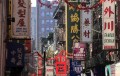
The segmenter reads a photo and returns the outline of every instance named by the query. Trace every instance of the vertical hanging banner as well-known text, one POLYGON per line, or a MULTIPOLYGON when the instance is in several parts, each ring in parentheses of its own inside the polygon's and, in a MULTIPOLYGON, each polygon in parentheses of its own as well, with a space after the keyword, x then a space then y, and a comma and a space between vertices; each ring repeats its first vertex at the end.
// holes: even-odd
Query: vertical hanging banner
POLYGON ((115 49, 115 0, 105 0, 102 4, 102 22, 103 26, 102 26, 103 40, 103 49, 115 49))
MULTIPOLYGON (((80 33, 81 31, 80 36, 80 41, 82 42, 86 42, 87 43, 92 42, 92 10, 91 9, 87 9, 85 10, 81 10, 81 17, 80 15, 81 20, 81 24, 80 33)), ((90 7, 91 5, 91 0, 90 1, 90 3, 86 5, 86 7, 90 7)), ((87 0, 83 0, 81 1, 85 3, 86 1, 87 0)), ((84 7, 84 6, 83 5, 83 7, 84 7)))
POLYGON ((7 45, 8 53, 7 58, 7 62, 6 60, 7 64, 7 67, 23 67, 24 66, 24 62, 25 50, 23 44, 18 43, 14 42, 8 42, 7 45))
POLYGON ((12 5, 13 3, 12 9, 13 7, 13 11, 11 12, 13 12, 12 16, 15 18, 15 22, 12 23, 11 30, 11 36, 9 37, 14 38, 19 38, 17 39, 26 38, 30 38, 30 11, 31 13, 30 8, 31 8, 30 5, 31 5, 30 0, 13 0, 12 5))
MULTIPOLYGON (((80 11, 73 7, 74 6, 68 6, 70 5, 66 4, 66 21, 67 19, 66 24, 67 35, 66 39, 67 37, 66 41, 67 39, 66 43, 67 45, 66 44, 68 54, 72 54, 73 52, 73 44, 80 41, 80 11)), ((72 0, 68 2, 71 3, 74 5, 78 5, 79 4, 78 0, 72 0)), ((69 58, 69 55, 68 56, 69 58)))

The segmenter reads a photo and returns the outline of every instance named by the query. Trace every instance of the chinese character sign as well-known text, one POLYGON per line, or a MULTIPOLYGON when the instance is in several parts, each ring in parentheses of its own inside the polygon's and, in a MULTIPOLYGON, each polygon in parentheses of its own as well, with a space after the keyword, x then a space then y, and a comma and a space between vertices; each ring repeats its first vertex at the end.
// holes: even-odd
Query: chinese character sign
POLYGON ((67 60, 65 55, 60 55, 62 56, 59 55, 55 57, 55 62, 56 72, 56 76, 59 76, 59 74, 62 75, 66 76, 67 72, 67 66, 66 62, 67 60))
MULTIPOLYGON (((70 54, 73 53, 73 49, 71 48, 73 48, 73 44, 80 41, 80 11, 73 7, 68 5, 66 5, 66 10, 67 8, 66 13, 67 22, 66 20, 67 31, 67 40, 66 38, 67 42, 66 40, 67 45, 66 45, 68 53, 70 54)), ((75 5, 78 5, 78 1, 74 1, 72 2, 68 2, 73 4, 75 5)))
POLYGON ((65 62, 56 62, 56 76, 58 74, 62 74, 60 75, 68 73, 67 72, 67 71, 66 67, 67 69, 66 64, 65 62))
MULTIPOLYGON (((81 10, 81 26, 80 30, 81 34, 80 33, 81 39, 80 37, 81 42, 92 42, 92 11, 89 9, 85 9, 87 10, 81 10)), ((85 6, 87 7, 91 5, 92 4, 88 4, 88 5, 85 6)), ((82 0, 84 1, 86 0, 82 0)))
POLYGON ((30 0, 13 0, 13 7, 12 5, 13 9, 13 17, 15 18, 15 22, 12 23, 11 30, 11 37, 14 38, 30 38, 30 0))
POLYGON ((14 42, 8 42, 7 45, 8 52, 7 59, 7 66, 10 67, 15 67, 20 66, 18 67, 23 66, 24 66, 24 53, 25 55, 24 51, 25 52, 24 46, 22 44, 14 42))
POLYGON ((103 18, 102 22, 103 26, 102 25, 103 35, 103 49, 115 49, 115 0, 105 0, 102 5, 103 9, 102 7, 102 18, 103 18))

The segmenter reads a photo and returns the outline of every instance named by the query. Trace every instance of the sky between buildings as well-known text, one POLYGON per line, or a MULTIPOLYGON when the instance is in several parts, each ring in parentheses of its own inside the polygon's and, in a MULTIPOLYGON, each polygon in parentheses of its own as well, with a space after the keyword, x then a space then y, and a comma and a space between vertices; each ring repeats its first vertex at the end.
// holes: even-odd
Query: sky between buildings
POLYGON ((30 6, 35 7, 36 7, 36 0, 31 0, 32 5, 30 6))

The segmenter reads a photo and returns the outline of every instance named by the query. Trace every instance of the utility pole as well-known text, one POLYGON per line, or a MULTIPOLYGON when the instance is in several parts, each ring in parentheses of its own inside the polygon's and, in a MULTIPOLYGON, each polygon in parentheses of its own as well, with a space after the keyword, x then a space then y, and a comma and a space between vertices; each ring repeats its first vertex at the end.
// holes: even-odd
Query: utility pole
POLYGON ((45 64, 46 60, 46 50, 44 50, 44 75, 42 76, 45 76, 46 70, 46 62, 45 64))

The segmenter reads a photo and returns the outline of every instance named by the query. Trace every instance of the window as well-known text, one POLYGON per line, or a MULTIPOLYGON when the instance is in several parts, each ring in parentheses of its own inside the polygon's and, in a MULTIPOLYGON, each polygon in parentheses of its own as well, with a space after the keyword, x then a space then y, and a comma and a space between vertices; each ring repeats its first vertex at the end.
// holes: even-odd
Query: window
POLYGON ((50 15, 53 16, 53 12, 50 12, 50 15))
POLYGON ((50 28, 51 31, 53 31, 53 28, 50 28))
POLYGON ((50 20, 50 23, 53 23, 53 20, 50 20))
POLYGON ((47 11, 46 16, 49 16, 49 12, 48 13, 47 11))
POLYGON ((46 20, 46 23, 49 23, 49 20, 46 20))
POLYGON ((46 28, 47 31, 49 31, 49 28, 46 28))
POLYGON ((45 30, 45 28, 41 28, 42 32, 46 31, 45 30))
POLYGON ((41 15, 42 16, 44 17, 44 12, 42 12, 41 15))
POLYGON ((45 23, 43 19, 42 22, 43 25, 45 23))

